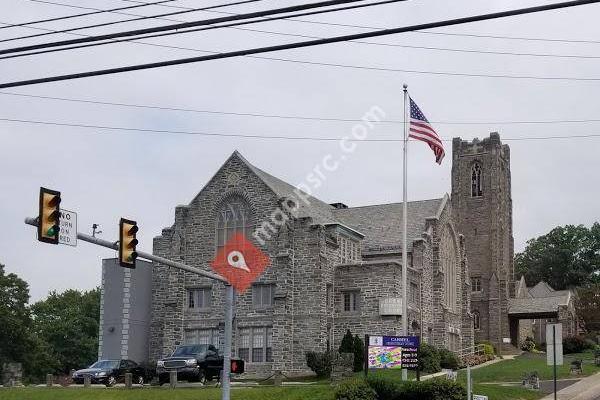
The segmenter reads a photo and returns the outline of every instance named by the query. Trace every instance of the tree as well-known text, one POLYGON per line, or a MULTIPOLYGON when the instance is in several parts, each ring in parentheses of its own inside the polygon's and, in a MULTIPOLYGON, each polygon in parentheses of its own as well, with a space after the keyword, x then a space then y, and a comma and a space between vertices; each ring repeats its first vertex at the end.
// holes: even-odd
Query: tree
POLYGON ((557 290, 562 290, 572 286, 579 286, 600 281, 600 224, 596 222, 589 229, 582 225, 569 225, 554 228, 547 234, 528 241, 526 249, 515 256, 515 269, 518 275, 524 275, 529 287, 543 280, 557 290))
POLYGON ((354 372, 358 372, 363 370, 365 358, 364 357, 364 353, 365 349, 363 340, 357 335, 355 335, 353 344, 354 360, 354 372))
POLYGON ((97 358, 98 342, 98 331, 100 292, 97 288, 83 293, 77 290, 68 290, 62 293, 51 292, 46 300, 37 302, 31 307, 34 324, 34 330, 38 337, 47 345, 55 364, 56 372, 68 373, 73 368, 77 369, 88 365, 97 358))
POLYGON ((352 334, 350 330, 348 329, 343 337, 338 350, 339 353, 353 353, 354 347, 354 339, 352 334))
POLYGON ((578 317, 583 323, 585 329, 589 332, 600 332, 600 283, 594 283, 586 286, 577 290, 576 306, 578 317))
POLYGON ((6 274, 4 265, 0 264, 0 369, 4 362, 23 362, 24 356, 29 350, 29 331, 31 324, 30 314, 27 305, 29 298, 29 293, 28 284, 14 273, 6 274))

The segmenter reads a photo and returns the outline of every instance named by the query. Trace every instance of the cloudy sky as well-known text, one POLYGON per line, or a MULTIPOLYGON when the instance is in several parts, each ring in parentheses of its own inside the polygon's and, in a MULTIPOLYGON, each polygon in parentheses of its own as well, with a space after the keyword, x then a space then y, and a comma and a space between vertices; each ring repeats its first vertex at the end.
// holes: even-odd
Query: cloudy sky
MULTIPOLYGON (((46 296, 49 290, 88 289, 100 285, 100 259, 113 256, 115 252, 82 242, 75 248, 37 243, 35 229, 22 223, 25 216, 36 216, 39 186, 61 190, 64 208, 78 212, 80 231, 90 233, 93 222, 101 225, 103 239, 116 240, 119 216, 138 220, 141 248, 150 251, 153 237, 173 222, 175 205, 188 203, 236 148, 257 166, 293 184, 301 183, 326 154, 339 154, 338 143, 150 133, 54 125, 48 123, 270 136, 341 137, 351 134, 353 122, 269 118, 103 105, 13 95, 22 94, 197 110, 350 119, 359 119, 371 106, 379 106, 390 120, 402 120, 402 84, 406 82, 412 95, 444 139, 485 137, 495 130, 511 146, 515 248, 522 251, 526 241, 562 224, 587 224, 598 220, 598 182, 600 137, 539 140, 509 140, 525 138, 600 134, 600 122, 541 122, 598 119, 600 83, 600 27, 597 22, 600 4, 439 29, 427 33, 409 33, 366 40, 387 45, 343 43, 262 55, 281 59, 236 58, 100 77, 0 90, 0 262, 29 282, 33 302, 46 296), (37 125, 13 120, 45 122, 37 125)), ((187 50, 126 43, 0 61, 0 78, 3 82, 200 55, 199 50, 222 51, 307 40, 293 35, 332 36, 365 31, 369 28, 395 27, 536 5, 542 1, 410 1, 300 19, 338 24, 280 21, 246 26, 249 30, 223 29, 144 40, 187 50)), ((355 206, 400 201, 402 196, 401 143, 364 142, 314 193, 323 200, 355 206)), ((409 147, 409 200, 439 197, 450 190, 451 156, 440 167, 434 164, 430 149, 417 142, 409 147)), ((9 24, 79 13, 83 10, 29 0, 10 0, 11 7, 3 7, 0 23, 9 24)), ((116 14, 103 14, 34 26, 46 29, 60 29, 131 18, 116 14)), ((106 9, 132 5, 124 0, 55 0, 60 3, 106 9)), ((235 13, 293 4, 300 1, 268 0, 221 10, 235 13)), ((369 133, 372 139, 400 138, 402 132, 399 124, 382 123, 369 133)), ((81 31, 92 34, 164 24, 168 21, 152 20, 81 31)), ((0 40, 43 32, 24 27, 0 29, 0 40)), ((2 43, 2 48, 74 37, 65 34, 2 43)), ((153 15, 178 9, 155 6, 127 10, 138 15, 153 15)), ((180 7, 199 7, 227 1, 182 0, 169 3, 180 7)), ((189 21, 214 17, 220 14, 197 12, 171 17, 189 21)))

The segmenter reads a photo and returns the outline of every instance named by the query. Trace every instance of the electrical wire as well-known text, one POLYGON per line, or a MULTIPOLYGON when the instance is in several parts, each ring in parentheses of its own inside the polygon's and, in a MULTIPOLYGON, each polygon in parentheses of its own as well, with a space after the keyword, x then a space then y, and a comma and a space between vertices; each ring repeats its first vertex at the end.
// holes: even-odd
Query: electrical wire
MULTIPOLYGON (((235 112, 219 110, 209 110, 163 106, 156 106, 144 104, 138 104, 85 99, 60 97, 39 95, 20 93, 0 91, 0 95, 4 95, 49 100, 108 106, 131 108, 194 113, 246 117, 266 118, 292 120, 308 121, 331 122, 358 123, 365 121, 361 119, 357 119, 337 117, 324 117, 282 114, 273 114, 250 112, 235 112)), ((530 124, 539 125, 543 124, 574 123, 591 123, 600 122, 600 119, 564 119, 560 120, 530 120, 508 121, 437 121, 439 120, 429 121, 433 124, 446 125, 513 125, 530 124)), ((403 124, 402 120, 378 120, 380 121, 370 121, 375 124, 379 123, 388 124, 403 124)))
POLYGON ((199 26, 203 26, 262 17, 318 8, 358 2, 366 0, 327 0, 319 2, 304 4, 274 9, 253 12, 203 20, 179 23, 155 27, 126 31, 75 39, 44 43, 5 49, 0 50, 0 54, 6 54, 55 47, 106 40, 124 37, 136 36, 153 33, 184 29, 199 26))
MULTIPOLYGON (((136 5, 109 9, 94 9, 95 11, 91 12, 65 16, 25 22, 13 24, 9 24, 5 26, 0 27, 0 30, 9 28, 18 27, 23 27, 31 25, 36 24, 51 22, 75 18, 104 13, 114 13, 115 11, 138 8, 142 7, 158 5, 162 5, 162 4, 176 1, 180 0, 162 0, 157 2, 144 3, 136 5)), ((84 6, 79 8, 85 8, 84 6)))
MULTIPOLYGON (((402 142, 404 139, 355 139, 347 137, 320 137, 300 136, 266 135, 234 133, 221 133, 201 131, 191 131, 159 129, 141 128, 86 124, 46 121, 25 119, 3 118, 0 117, 0 121, 29 124, 78 128, 107 130, 112 131, 125 131, 153 134, 200 136, 225 137, 255 139, 278 140, 309 141, 331 141, 338 142, 342 141, 351 142, 372 142, 379 143, 402 142)), ((502 141, 536 141, 566 139, 585 138, 600 138, 600 134, 581 134, 577 135, 567 135, 524 137, 503 137, 502 141)), ((453 139, 441 139, 445 142, 451 142, 453 139)))
MULTIPOLYGON (((507 56, 519 56, 553 58, 582 59, 598 59, 600 56, 594 56, 575 54, 537 53, 483 50, 440 47, 409 45, 376 42, 361 40, 354 40, 347 43, 378 46, 437 51, 478 54, 500 55, 507 56)), ((266 34, 314 39, 322 38, 322 37, 251 28, 245 27, 230 26, 226 29, 231 29, 266 34)), ((381 27, 372 27, 361 25, 356 25, 306 20, 294 18, 286 18, 282 20, 295 22, 312 23, 322 25, 350 27, 362 29, 384 29, 381 27)), ((212 51, 161 44, 144 43, 131 40, 123 41, 114 41, 110 43, 127 42, 132 42, 137 44, 181 50, 186 50, 210 53, 212 51)), ((539 38, 521 38, 486 35, 463 35, 468 36, 489 37, 498 38, 528 40, 547 40, 539 38)), ((89 8, 43 0, 29 0, 33 1, 68 7, 81 8, 89 8)), ((435 32, 416 31, 410 33, 417 34, 445 34, 450 35, 461 36, 464 34, 443 33, 435 32)), ((193 10, 193 8, 180 6, 166 5, 160 5, 164 7, 187 10, 193 10)), ((155 19, 161 19, 173 22, 187 22, 183 20, 171 19, 155 17, 155 19)), ((576 40, 571 42, 586 43, 600 43, 600 41, 596 41, 576 40)), ((210 10, 209 12, 230 15, 235 15, 235 13, 210 10)), ((24 56, 49 53, 46 51, 27 53, 23 55, 24 56)), ((569 40, 563 39, 547 39, 550 41, 564 42, 569 42, 569 40)), ((135 14, 124 14, 133 16, 144 17, 143 15, 135 14)), ((47 32, 59 32, 49 29, 41 29, 47 32)), ((17 58, 22 56, 15 56, 16 57, 2 57, 0 59, 17 58)), ((138 1, 124 0, 120 0, 135 3, 142 3, 138 1)), ((77 35, 84 37, 89 37, 92 35, 77 35)), ((78 46, 72 48, 82 48, 88 46, 78 46)), ((40 29, 40 28, 27 27, 31 29, 40 29)))
MULTIPOLYGON (((363 33, 353 34, 293 43, 241 50, 195 57, 113 68, 26 80, 0 84, 0 89, 4 88, 75 79, 149 69, 235 57, 251 55, 290 49, 309 47, 326 44, 337 43, 353 40, 394 34, 439 27, 463 24, 512 16, 566 8, 588 4, 599 3, 600 0, 576 0, 524 8, 441 21, 363 33)), ((518 76, 519 79, 569 80, 578 81, 600 81, 600 78, 580 78, 546 77, 518 76)), ((482 74, 451 73, 455 76, 477 76, 482 74)), ((386 68, 376 68, 380 70, 391 70, 386 68)), ((496 77, 507 77, 499 75, 492 75, 496 77)), ((363 68, 356 66, 351 66, 351 68, 363 68)), ((429 72, 433 74, 441 74, 438 72, 429 72)), ((305 64, 313 64, 306 60, 305 64)))
POLYGON ((54 31, 5 39, 0 40, 0 43, 26 39, 46 36, 71 32, 88 29, 107 26, 136 21, 140 21, 150 19, 156 19, 162 17, 201 11, 207 11, 213 9, 250 3, 259 2, 265 0, 243 0, 219 5, 209 6, 201 8, 193 8, 169 13, 147 16, 142 16, 125 20, 114 21, 65 29, 54 31))
MULTIPOLYGON (((159 33, 132 38, 118 39, 105 42, 94 42, 86 44, 57 48, 53 48, 33 52, 12 54, 7 56, 0 57, 0 60, 24 57, 57 52, 98 46, 132 41, 135 40, 161 37, 217 29, 226 28, 234 26, 267 22, 287 18, 287 16, 275 16, 254 20, 233 22, 228 24, 206 26, 201 28, 195 28, 187 30, 182 30, 159 33)), ((381 0, 375 2, 348 6, 312 11, 304 12, 294 15, 311 15, 335 12, 374 6, 406 1, 407 0, 381 0)), ((212 51, 200 50, 202 52, 215 54, 219 52, 212 51)), ((320 39, 324 38, 316 37, 320 39)))
MULTIPOLYGON (((550 42, 578 43, 595 44, 600 44, 600 40, 567 39, 549 38, 525 37, 506 36, 489 34, 475 34, 444 32, 421 31, 415 31, 414 34, 423 35, 438 35, 481 38, 487 38, 511 40, 533 41, 550 42)), ((386 28, 379 26, 373 26, 316 21, 290 18, 285 20, 289 21, 313 24, 321 25, 347 27, 353 28, 377 30, 386 28)), ((286 33, 273 31, 257 30, 249 28, 231 28, 236 29, 276 35, 289 35, 286 33)), ((180 9, 186 9, 189 7, 172 5, 160 5, 160 7, 164 7, 180 9)), ((234 13, 222 11, 210 11, 208 12, 229 15, 233 15, 234 13)), ((139 4, 144 2, 134 0, 120 0, 126 2, 139 4)), ((32 1, 44 1, 42 0, 29 0, 32 1)), ((50 3, 48 0, 43 2, 50 3)))

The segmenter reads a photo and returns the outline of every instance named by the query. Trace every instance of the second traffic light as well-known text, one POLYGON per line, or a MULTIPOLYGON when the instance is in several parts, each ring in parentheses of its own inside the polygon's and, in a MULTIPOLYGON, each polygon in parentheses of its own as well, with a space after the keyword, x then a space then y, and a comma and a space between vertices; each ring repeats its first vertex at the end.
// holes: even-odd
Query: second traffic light
POLYGON ((61 202, 60 192, 40 187, 38 224, 38 240, 44 242, 54 244, 58 244, 59 238, 60 201, 61 202))
POLYGON ((119 237, 119 262, 122 267, 131 268, 135 268, 135 265, 137 256, 136 247, 138 243, 136 236, 138 229, 137 222, 130 220, 121 218, 120 222, 119 237))

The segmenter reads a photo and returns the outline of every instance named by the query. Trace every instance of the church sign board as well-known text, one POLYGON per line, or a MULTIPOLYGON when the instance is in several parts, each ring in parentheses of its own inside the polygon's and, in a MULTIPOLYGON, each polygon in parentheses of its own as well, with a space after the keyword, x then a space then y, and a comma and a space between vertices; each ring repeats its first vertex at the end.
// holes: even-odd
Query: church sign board
POLYGON ((421 339, 417 336, 374 336, 366 335, 365 340, 366 345, 365 363, 366 371, 369 369, 379 369, 383 368, 394 369, 418 369, 418 353, 421 339))

